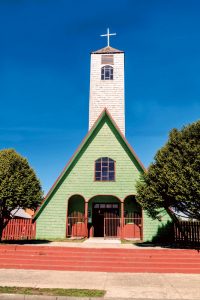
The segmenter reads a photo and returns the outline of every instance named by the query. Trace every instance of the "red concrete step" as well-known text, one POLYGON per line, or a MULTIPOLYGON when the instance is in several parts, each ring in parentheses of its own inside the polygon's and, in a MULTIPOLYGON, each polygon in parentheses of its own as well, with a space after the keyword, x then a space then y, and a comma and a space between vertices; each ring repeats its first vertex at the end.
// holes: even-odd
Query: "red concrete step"
POLYGON ((103 252, 101 253, 72 253, 74 252, 66 253, 57 253, 39 252, 41 253, 33 252, 22 252, 24 253, 16 252, 11 253, 7 252, 3 252, 5 253, 0 252, 0 256, 4 256, 6 255, 11 257, 17 255, 22 256, 26 255, 31 256, 42 256, 55 257, 53 256, 60 257, 69 257, 74 256, 79 257, 83 257, 83 258, 88 256, 93 257, 106 257, 113 258, 128 257, 139 258, 137 259, 143 258, 156 257, 154 256, 161 258, 165 257, 168 258, 173 258, 175 259, 181 257, 189 258, 193 258, 197 259, 200 258, 200 256, 196 256, 192 255, 188 256, 182 255, 169 255, 169 256, 157 254, 148 253, 144 254, 136 255, 134 253, 128 254, 124 253, 114 254, 109 253, 109 254, 103 252))
POLYGON ((43 251, 48 252, 66 252, 66 253, 70 252, 77 253, 75 252, 84 253, 103 253, 101 252, 108 253, 133 253, 137 254, 146 253, 158 253, 166 255, 176 254, 193 255, 200 255, 198 251, 190 249, 142 249, 144 248, 136 249, 125 249, 99 248, 84 248, 64 247, 42 246, 33 246, 9 245, 11 246, 5 245, 0 245, 0 252, 5 251, 23 251, 28 252, 26 251, 32 252, 30 251, 37 252, 43 251))
POLYGON ((195 250, 191 249, 146 249, 142 248, 136 249, 127 249, 99 248, 89 248, 69 247, 64 247, 42 246, 37 246, 17 245, 0 245, 0 251, 6 250, 9 251, 13 251, 11 250, 18 251, 42 251, 44 250, 48 252, 52 251, 55 252, 71 252, 71 251, 75 252, 79 252, 83 253, 92 252, 100 253, 104 252, 109 253, 109 252, 114 253, 126 252, 127 253, 133 253, 131 252, 138 253, 153 252, 157 253, 158 252, 165 254, 169 254, 173 252, 182 253, 187 255, 191 255, 191 253, 198 254, 199 254, 199 252, 195 250))
POLYGON ((159 250, 147 250, 139 252, 134 250, 130 252, 124 251, 123 249, 119 252, 114 252, 108 251, 110 252, 104 251, 98 251, 91 250, 90 252, 80 251, 82 250, 76 251, 72 249, 71 249, 67 251, 64 249, 61 251, 54 251, 54 249, 50 249, 34 250, 27 249, 21 250, 2 250, 0 246, 0 255, 8 254, 13 255, 19 254, 21 255, 28 254, 51 255, 55 255, 59 256, 64 255, 71 255, 69 254, 78 255, 94 255, 98 256, 103 254, 109 256, 116 256, 114 255, 121 256, 133 256, 137 257, 150 256, 155 256, 153 255, 164 257, 162 256, 169 257, 177 257, 181 256, 188 257, 200 257, 200 253, 196 252, 198 251, 188 253, 184 253, 176 251, 171 250, 170 252, 168 251, 164 252, 164 253, 159 250))
POLYGON ((193 257, 200 258, 200 254, 196 251, 187 253, 175 251, 171 250, 170 252, 168 251, 164 252, 164 253, 159 250, 147 250, 139 252, 134 250, 130 251, 132 252, 121 250, 120 252, 102 251, 94 251, 92 250, 88 252, 83 251, 79 250, 80 251, 74 251, 74 249, 70 249, 70 251, 65 249, 60 250, 59 252, 51 249, 33 250, 28 249, 20 250, 3 250, 3 252, 0 246, 0 255, 8 254, 9 255, 17 255, 15 254, 25 255, 29 254, 30 255, 47 255, 52 256, 56 255, 59 256, 63 256, 76 255, 85 256, 89 254, 91 256, 97 256, 102 255, 100 256, 115 257, 116 254, 118 256, 116 257, 127 256, 132 257, 130 256, 139 257, 145 257, 154 256, 159 257, 178 258, 183 256, 189 258, 193 257))
POLYGON ((77 266, 68 266, 67 268, 62 266, 54 266, 52 270, 52 266, 42 266, 44 265, 39 266, 35 266, 35 265, 30 268, 30 266, 28 265, 21 265, 14 264, 7 266, 1 265, 0 268, 15 269, 21 269, 42 270, 48 270, 69 271, 81 271, 102 272, 120 272, 141 273, 174 273, 195 274, 200 274, 200 268, 186 268, 188 269, 182 268, 178 268, 180 269, 174 268, 161 268, 163 267, 157 268, 153 267, 149 268, 143 267, 145 268, 140 268, 133 267, 135 268, 126 267, 128 268, 120 267, 112 267, 112 268, 104 266, 105 267, 93 267, 89 266, 85 267, 81 266, 75 267, 77 266))
POLYGON ((89 255, 84 257, 78 256, 61 257, 57 256, 50 256, 52 257, 41 255, 43 256, 33 255, 35 256, 23 255, 24 256, 19 255, 13 256, 6 255, 4 256, 0 256, 0 261, 5 260, 11 261, 19 259, 27 260, 36 261, 36 262, 40 260, 43 261, 53 261, 55 260, 59 262, 66 261, 72 261, 72 260, 76 261, 80 261, 80 262, 89 260, 92 261, 104 262, 104 263, 112 261, 114 263, 122 262, 124 261, 131 262, 136 261, 142 263, 147 262, 145 261, 158 262, 165 262, 170 263, 168 262, 175 263, 186 262, 191 263, 195 262, 196 264, 200 263, 200 259, 191 258, 187 258, 181 257, 177 259, 169 259, 164 257, 162 258, 157 258, 156 256, 152 257, 152 256, 138 259, 137 257, 120 257, 110 258, 102 256, 96 257, 91 256, 89 255))
POLYGON ((14 255, 8 255, 4 254, 6 255, 0 255, 0 262, 5 261, 10 261, 23 259, 24 260, 31 260, 36 262, 41 261, 56 261, 60 262, 75 261, 80 263, 83 261, 88 261, 92 262, 93 261, 97 261, 103 263, 108 263, 111 261, 116 263, 120 262, 124 262, 131 263, 135 261, 139 263, 151 262, 154 263, 170 263, 176 263, 174 264, 181 263, 192 263, 196 264, 200 263, 200 258, 197 259, 193 257, 189 258, 182 257, 170 258, 170 261, 168 258, 164 257, 151 256, 141 257, 140 258, 130 256, 114 257, 100 256, 102 257, 96 256, 89 256, 91 255, 84 256, 72 255, 72 254, 68 256, 59 256, 53 255, 55 256, 41 255, 29 255, 27 254, 22 256, 18 254, 14 255))
POLYGON ((113 272, 142 272, 165 273, 195 273, 200 274, 200 252, 193 250, 178 250, 164 249, 160 250, 148 249, 102 249, 80 248, 75 248, 36 246, 9 246, 0 246, 0 268, 7 268, 47 270, 90 271, 113 272))
POLYGON ((28 261, 14 261, 16 262, 11 262, 1 263, 1 268, 6 268, 13 265, 17 266, 21 268, 28 266, 29 269, 35 268, 35 267, 40 270, 46 269, 59 270, 70 270, 71 268, 75 268, 78 270, 83 271, 87 271, 88 268, 92 270, 97 271, 98 269, 102 269, 106 272, 113 272, 116 270, 120 269, 120 270, 124 269, 126 271, 135 272, 135 270, 140 270, 140 272, 145 272, 149 271, 149 272, 154 269, 157 270, 157 269, 165 271, 169 269, 177 270, 176 271, 176 273, 180 273, 180 271, 185 270, 185 272, 192 269, 200 271, 200 265, 190 264, 178 264, 176 265, 172 264, 168 264, 166 263, 161 265, 159 264, 155 264, 147 263, 144 265, 142 265, 138 263, 129 263, 131 264, 125 263, 113 264, 111 263, 104 265, 100 263, 93 263, 84 262, 80 265, 81 264, 76 262, 66 263, 68 264, 59 263, 55 261, 50 263, 48 262, 41 262, 40 260, 39 264, 31 263, 28 261))

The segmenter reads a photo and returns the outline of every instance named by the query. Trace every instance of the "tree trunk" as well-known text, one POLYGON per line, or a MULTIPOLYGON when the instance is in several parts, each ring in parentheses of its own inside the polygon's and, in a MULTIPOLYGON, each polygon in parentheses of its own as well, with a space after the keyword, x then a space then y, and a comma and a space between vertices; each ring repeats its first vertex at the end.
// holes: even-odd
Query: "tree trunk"
POLYGON ((0 241, 1 241, 4 227, 4 220, 2 216, 0 216, 0 241))
POLYGON ((10 217, 7 212, 4 208, 5 207, 1 207, 0 212, 0 241, 2 240, 2 236, 4 228, 6 227, 11 218, 10 217))
POLYGON ((2 239, 3 231, 4 229, 7 225, 11 219, 12 218, 3 219, 5 218, 0 218, 0 242, 2 239))

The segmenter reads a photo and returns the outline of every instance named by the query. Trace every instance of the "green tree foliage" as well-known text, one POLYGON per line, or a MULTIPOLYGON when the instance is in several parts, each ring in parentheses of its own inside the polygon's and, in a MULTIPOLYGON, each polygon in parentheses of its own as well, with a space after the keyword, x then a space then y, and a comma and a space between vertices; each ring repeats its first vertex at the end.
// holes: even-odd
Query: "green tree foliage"
POLYGON ((171 208, 175 211, 178 211, 183 213, 190 218, 194 218, 200 220, 200 120, 185 127, 181 130, 174 129, 170 132, 168 141, 165 146, 160 149, 155 156, 155 161, 150 166, 147 173, 144 174, 141 181, 138 185, 137 190, 138 194, 137 199, 138 201, 151 217, 156 218, 159 214, 161 208, 171 208))
POLYGON ((1 239, 2 231, 5 225, 5 218, 8 219, 10 218, 10 211, 18 207, 25 208, 29 208, 35 210, 41 202, 43 194, 41 190, 41 186, 39 181, 36 176, 34 171, 29 165, 27 160, 19 155, 15 150, 11 149, 0 150, 0 237, 1 239))

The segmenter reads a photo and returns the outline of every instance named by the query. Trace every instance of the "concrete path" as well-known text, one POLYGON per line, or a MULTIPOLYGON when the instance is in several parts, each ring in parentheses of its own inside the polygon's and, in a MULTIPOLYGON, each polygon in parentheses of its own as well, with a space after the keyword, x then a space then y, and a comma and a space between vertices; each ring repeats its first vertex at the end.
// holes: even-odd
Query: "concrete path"
POLYGON ((57 288, 100 289, 106 290, 106 294, 105 299, 152 299, 156 300, 161 299, 191 299, 195 300, 200 299, 200 275, 172 274, 152 274, 118 273, 96 272, 78 272, 56 271, 46 271, 26 270, 0 269, 0 286, 14 286, 50 288, 57 288))
MULTIPOLYGON (((106 249, 110 248, 115 249, 141 249, 145 250, 152 249, 159 250, 161 249, 166 250, 170 249, 167 247, 163 247, 156 245, 155 246, 151 245, 144 245, 140 246, 140 244, 134 244, 130 242, 131 243, 121 243, 121 239, 112 239, 100 237, 92 237, 82 241, 78 239, 68 239, 68 241, 49 241, 51 242, 46 241, 46 242, 37 240, 39 241, 35 242, 29 241, 22 242, 21 240, 20 243, 13 244, 15 243, 9 244, 12 245, 22 245, 40 247, 40 246, 53 247, 80 248, 94 248, 99 249, 97 248, 106 249)), ((177 248, 171 248, 175 251, 176 250, 180 250, 177 248)), ((5 244, 0 244, 0 246, 3 245, 7 245, 5 244)))
POLYGON ((120 240, 112 239, 105 240, 102 238, 91 238, 89 239, 88 239, 83 242, 51 242, 48 244, 39 244, 42 246, 46 245, 47 246, 51 246, 55 247, 56 246, 63 247, 67 247, 86 248, 102 248, 125 249, 136 249, 140 247, 130 243, 125 244, 121 244, 121 242, 120 240))
MULTIPOLYGON (((111 248, 116 249, 114 248, 127 249, 136 249, 141 248, 131 243, 124 244, 123 245, 119 239, 113 239, 95 238, 89 238, 82 242, 82 241, 77 240, 58 242, 44 242, 37 243, 35 244, 30 242, 30 244, 27 243, 27 240, 25 244, 27 246, 41 246, 64 247, 69 248, 67 247, 82 248, 111 248)), ((157 247, 155 248, 159 248, 161 247, 157 247)))

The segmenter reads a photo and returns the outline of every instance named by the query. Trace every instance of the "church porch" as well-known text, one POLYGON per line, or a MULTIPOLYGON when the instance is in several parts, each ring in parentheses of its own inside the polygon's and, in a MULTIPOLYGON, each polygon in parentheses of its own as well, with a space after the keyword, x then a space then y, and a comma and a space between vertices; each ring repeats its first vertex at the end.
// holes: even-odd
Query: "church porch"
POLYGON ((141 208, 137 203, 134 196, 129 196, 122 200, 112 195, 97 195, 91 198, 87 202, 81 195, 75 195, 70 198, 68 203, 67 222, 67 237, 74 237, 78 238, 85 237, 113 238, 123 238, 141 240, 142 238, 142 212, 141 208))

